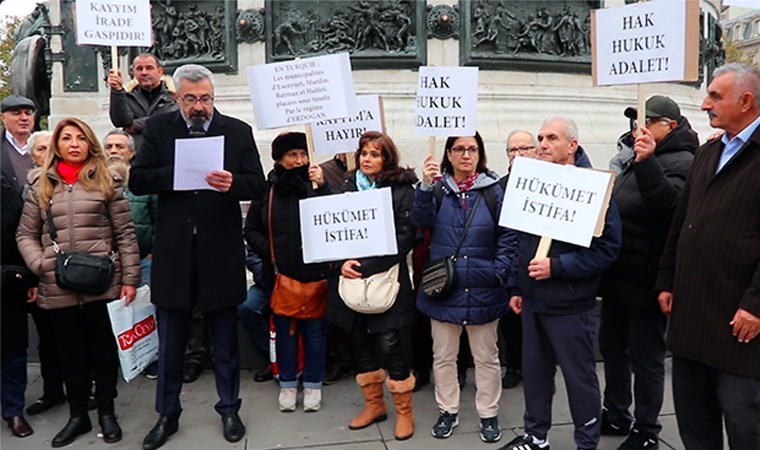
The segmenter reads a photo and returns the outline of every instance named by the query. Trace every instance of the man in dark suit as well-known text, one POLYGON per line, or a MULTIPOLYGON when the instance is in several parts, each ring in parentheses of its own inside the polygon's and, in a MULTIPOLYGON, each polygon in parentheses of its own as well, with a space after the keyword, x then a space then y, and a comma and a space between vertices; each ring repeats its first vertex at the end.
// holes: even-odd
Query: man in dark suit
POLYGON ((670 316, 668 346, 673 354, 673 396, 680 435, 687 450, 723 449, 723 422, 731 449, 760 449, 760 339, 756 339, 760 331, 760 171, 760 69, 733 62, 716 69, 701 108, 707 112, 711 126, 725 131, 721 139, 710 141, 699 148, 673 219, 655 287, 662 291, 658 299, 662 311, 670 316))
POLYGON ((214 409, 222 416, 224 438, 231 442, 238 442, 245 435, 245 427, 238 415, 240 374, 237 335, 236 306, 246 299, 245 257, 241 228, 240 201, 261 197, 266 188, 258 152, 249 126, 241 121, 221 114, 214 107, 214 85, 212 73, 205 67, 189 64, 176 69, 174 76, 180 110, 152 117, 146 123, 143 144, 131 169, 129 188, 135 195, 158 194, 158 204, 152 273, 152 301, 157 307, 159 338, 159 357, 156 404, 160 419, 143 441, 143 449, 150 450, 161 447, 170 435, 177 431, 181 408, 179 397, 182 385, 183 357, 195 305, 202 312, 210 328, 213 347, 217 392, 220 398, 214 409), (210 170, 205 179, 209 189, 174 191, 175 141, 197 135, 224 136, 224 161, 222 170, 210 170))
POLYGON ((33 430, 23 416, 24 396, 27 382, 26 365, 27 329, 26 306, 27 294, 36 295, 36 290, 29 292, 30 288, 36 287, 36 280, 26 267, 17 247, 15 236, 23 205, 22 192, 27 180, 26 173, 33 166, 27 141, 33 129, 35 105, 29 98, 12 95, 5 98, 0 105, 4 127, 0 146, 2 193, 2 283, 2 294, 0 315, 2 319, 1 336, 2 347, 0 364, 2 380, 0 384, 2 416, 16 437, 25 437, 32 434, 33 430))

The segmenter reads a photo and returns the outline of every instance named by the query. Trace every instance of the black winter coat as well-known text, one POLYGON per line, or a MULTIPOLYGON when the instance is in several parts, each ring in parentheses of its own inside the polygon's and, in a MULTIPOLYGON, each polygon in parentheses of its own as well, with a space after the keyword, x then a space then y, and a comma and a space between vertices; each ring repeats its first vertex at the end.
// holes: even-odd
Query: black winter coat
POLYGON ((211 190, 173 191, 173 177, 175 153, 175 139, 189 137, 188 127, 179 111, 151 117, 146 123, 143 146, 138 153, 130 171, 129 188, 135 195, 158 194, 158 203, 151 280, 152 303, 164 308, 190 311, 193 307, 191 299, 191 257, 193 242, 197 243, 199 309, 204 312, 230 308, 242 303, 246 299, 245 254, 240 224, 242 214, 239 201, 260 198, 265 192, 265 182, 258 152, 250 126, 239 120, 222 114, 215 109, 207 136, 225 136, 223 168, 233 174, 232 186, 227 193, 211 190))
MULTIPOLYGON (((632 307, 651 310, 660 310, 654 285, 659 268, 659 259, 662 253, 670 224, 694 158, 694 154, 699 145, 697 134, 691 128, 687 120, 683 118, 676 128, 657 144, 654 156, 639 162, 627 161, 617 178, 613 190, 613 197, 618 207, 623 227, 623 237, 620 255, 615 264, 604 274, 599 294, 607 301, 621 301, 632 307)), ((633 137, 629 133, 621 137, 621 145, 633 146, 633 137)))
POLYGON ((313 263, 307 264, 303 262, 302 239, 300 224, 299 201, 305 198, 332 194, 332 189, 327 182, 315 190, 308 178, 308 165, 286 171, 278 164, 268 175, 269 188, 274 187, 271 224, 273 242, 270 242, 268 217, 269 199, 269 190, 259 199, 252 201, 246 217, 243 232, 246 241, 263 261, 263 276, 266 286, 274 286, 274 268, 271 261, 270 244, 274 245, 274 251, 278 272, 300 281, 306 282, 326 279, 329 273, 330 265, 326 263, 313 263))
MULTIPOLYGON (((413 324, 415 316, 415 305, 407 261, 407 256, 414 246, 416 227, 412 224, 410 216, 414 195, 414 184, 418 180, 413 171, 408 169, 400 169, 393 176, 377 180, 378 188, 391 187, 394 221, 398 253, 394 255, 356 259, 362 264, 357 269, 365 277, 387 270, 396 263, 400 263, 399 278, 400 288, 395 302, 389 310, 380 314, 360 314, 346 307, 338 293, 338 284, 341 267, 344 261, 338 261, 329 279, 329 299, 327 317, 333 323, 349 331, 352 330, 354 319, 361 315, 366 317, 367 334, 394 331, 413 324)), ((355 171, 351 171, 347 176, 342 189, 343 192, 353 192, 358 191, 355 180, 355 171)))

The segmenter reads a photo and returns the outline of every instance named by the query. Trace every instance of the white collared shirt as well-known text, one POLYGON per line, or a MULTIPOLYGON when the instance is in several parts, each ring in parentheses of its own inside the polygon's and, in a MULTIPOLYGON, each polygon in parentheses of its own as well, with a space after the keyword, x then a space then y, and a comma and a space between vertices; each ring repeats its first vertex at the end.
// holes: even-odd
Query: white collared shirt
POLYGON ((725 132, 721 138, 721 140, 725 145, 719 160, 716 172, 717 173, 731 160, 751 137, 760 124, 760 116, 759 116, 740 132, 732 138, 730 140, 725 132))
POLYGON ((5 135, 7 139, 18 153, 23 156, 29 154, 28 141, 26 144, 22 145, 18 142, 14 136, 6 129, 5 131, 5 135))

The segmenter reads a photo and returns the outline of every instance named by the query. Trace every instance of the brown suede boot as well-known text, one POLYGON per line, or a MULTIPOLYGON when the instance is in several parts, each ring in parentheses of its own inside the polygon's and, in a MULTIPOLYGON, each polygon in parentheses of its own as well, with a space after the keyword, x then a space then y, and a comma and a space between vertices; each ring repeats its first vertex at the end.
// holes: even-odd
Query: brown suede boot
POLYGON ((384 397, 383 383, 386 377, 383 369, 377 371, 361 373, 356 375, 356 382, 360 387, 364 396, 365 404, 365 409, 349 423, 349 429, 354 430, 364 429, 374 423, 383 421, 387 419, 386 408, 384 397))
POLYGON ((411 373, 407 379, 399 381, 398 380, 386 379, 387 386, 392 395, 395 406, 396 413, 395 438, 398 440, 405 440, 411 438, 414 432, 414 420, 412 406, 412 391, 415 384, 415 378, 411 373))

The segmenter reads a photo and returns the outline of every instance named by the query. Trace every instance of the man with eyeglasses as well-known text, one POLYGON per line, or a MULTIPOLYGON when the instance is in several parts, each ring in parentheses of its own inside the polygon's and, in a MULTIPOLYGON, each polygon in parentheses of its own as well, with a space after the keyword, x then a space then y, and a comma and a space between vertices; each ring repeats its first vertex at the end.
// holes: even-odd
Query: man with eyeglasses
MULTIPOLYGON (((679 106, 670 97, 655 95, 646 101, 646 126, 625 135, 621 139, 631 152, 615 181, 613 195, 623 221, 623 245, 616 263, 604 274, 599 294, 603 297, 599 341, 601 352, 604 358, 605 382, 601 431, 603 435, 627 436, 619 450, 652 449, 658 448, 658 436, 662 427, 658 420, 664 393, 666 317, 660 310, 654 285, 671 220, 693 161, 699 142, 687 119, 681 115, 679 106)), ((624 115, 633 121, 637 115, 637 109, 630 107, 625 109, 624 115)))
POLYGON ((260 158, 250 126, 242 121, 222 114, 214 107, 214 75, 204 66, 189 64, 177 68, 173 77, 181 110, 150 117, 146 122, 143 144, 130 171, 129 188, 135 195, 158 194, 158 203, 151 280, 152 301, 156 306, 159 337, 159 357, 156 402, 156 410, 161 417, 144 439, 142 449, 151 450, 161 447, 178 428, 181 411, 180 396, 182 385, 184 351, 188 340, 194 309, 200 311, 208 324, 213 344, 214 369, 219 400, 214 407, 222 419, 224 439, 237 443, 247 432, 238 414, 241 404, 239 396, 240 372, 237 335, 237 306, 246 299, 245 256, 242 233, 240 201, 263 197, 266 189, 260 158), (223 136, 224 165, 222 170, 210 170, 205 179, 209 188, 177 192, 173 189, 176 140, 192 136, 223 136))
MULTIPOLYGON (((499 323, 499 330, 504 338, 504 353, 505 359, 503 363, 506 369, 502 379, 502 389, 510 389, 516 387, 522 380, 522 333, 521 318, 511 310, 502 317, 499 323)), ((506 150, 508 159, 508 166, 506 175, 500 179, 499 184, 503 191, 506 191, 506 187, 515 157, 520 156, 536 158, 535 150, 537 146, 537 142, 533 134, 527 131, 518 129, 510 132, 507 138, 506 150)))
POLYGON ((135 147, 138 151, 141 147, 143 130, 148 117, 162 113, 176 110, 178 106, 173 96, 173 86, 169 86, 170 78, 164 79, 164 69, 157 57, 151 53, 142 53, 134 58, 131 69, 135 78, 123 86, 122 74, 118 70, 110 69, 108 77, 108 84, 111 90, 109 112, 111 121, 115 127, 121 127, 131 135, 135 142, 135 147))

